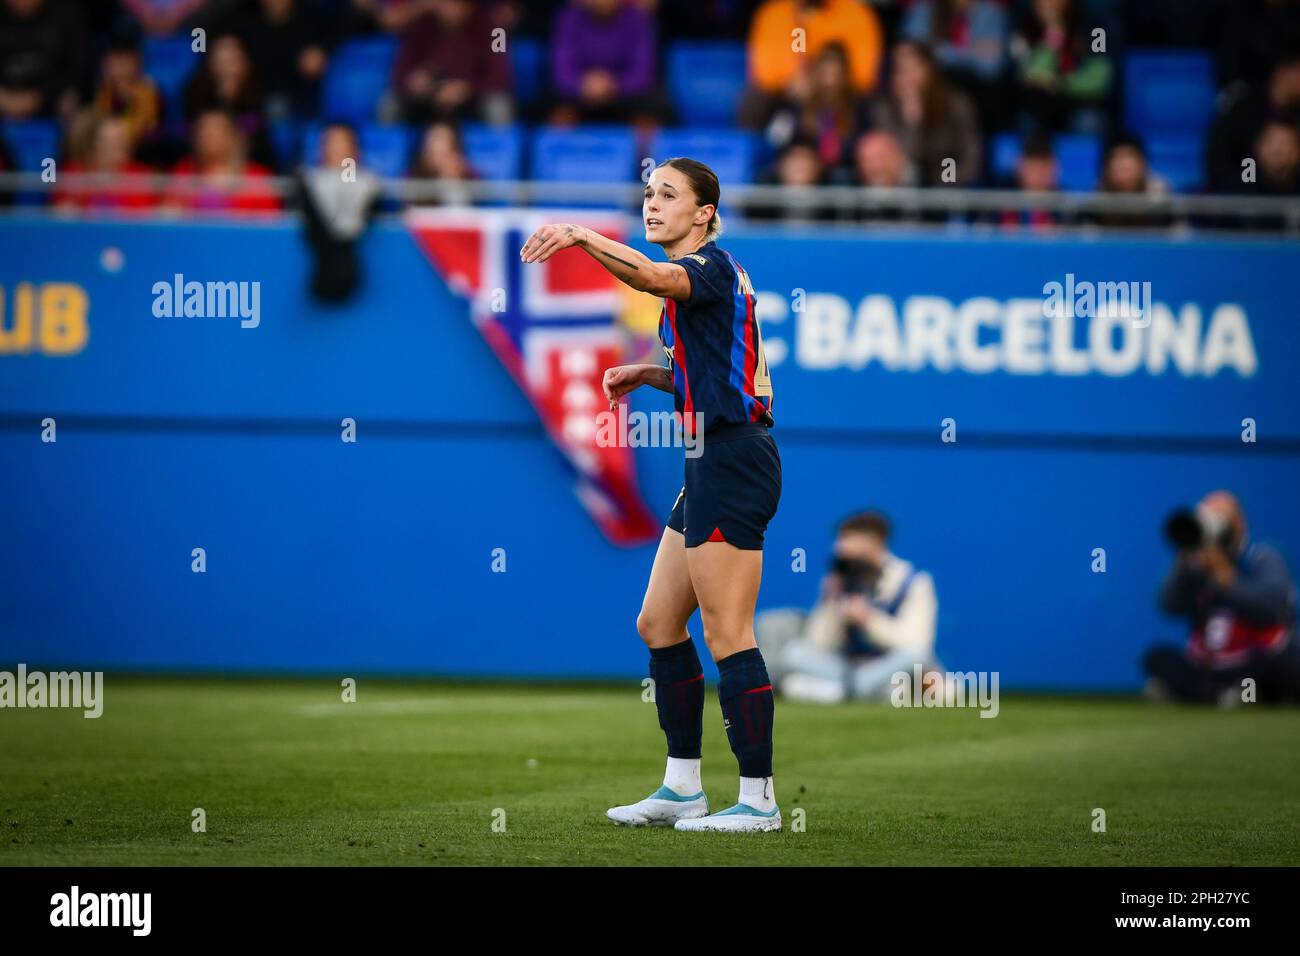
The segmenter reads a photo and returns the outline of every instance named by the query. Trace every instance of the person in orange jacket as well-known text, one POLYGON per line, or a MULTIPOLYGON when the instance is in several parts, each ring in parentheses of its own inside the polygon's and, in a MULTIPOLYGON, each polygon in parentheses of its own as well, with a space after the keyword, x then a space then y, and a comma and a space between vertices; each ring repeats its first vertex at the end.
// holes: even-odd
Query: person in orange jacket
POLYGON ((872 92, 877 84, 885 44, 884 30, 874 9, 862 0, 767 0, 757 10, 751 24, 748 43, 748 65, 750 89, 742 106, 741 122, 745 125, 757 128, 764 125, 776 103, 787 97, 799 98, 799 87, 808 83, 808 73, 819 52, 828 44, 840 43, 847 53, 850 77, 855 91, 864 96, 872 92))

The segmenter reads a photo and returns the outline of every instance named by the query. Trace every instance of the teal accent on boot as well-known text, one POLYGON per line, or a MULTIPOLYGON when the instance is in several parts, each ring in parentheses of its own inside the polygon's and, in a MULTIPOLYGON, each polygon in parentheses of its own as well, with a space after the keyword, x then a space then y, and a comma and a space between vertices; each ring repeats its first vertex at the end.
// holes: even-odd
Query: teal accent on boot
POLYGON ((689 802, 697 800, 705 796, 702 790, 691 796, 683 796, 677 793, 666 786, 661 786, 656 792, 650 795, 647 799, 654 799, 665 800, 675 802, 689 802))
POLYGON ((739 803, 729 808, 718 812, 713 816, 738 815, 746 815, 770 818, 776 816, 779 812, 779 807, 774 807, 773 811, 764 812, 743 803, 739 803))

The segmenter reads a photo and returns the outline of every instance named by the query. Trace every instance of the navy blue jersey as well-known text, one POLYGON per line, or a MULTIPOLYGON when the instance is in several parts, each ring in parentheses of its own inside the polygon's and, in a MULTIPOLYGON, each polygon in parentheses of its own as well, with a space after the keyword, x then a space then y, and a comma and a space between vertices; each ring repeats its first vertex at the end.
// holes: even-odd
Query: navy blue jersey
POLYGON ((696 433, 696 416, 704 431, 724 425, 756 422, 771 426, 772 388, 755 313, 755 297, 748 275, 732 256, 710 241, 697 251, 672 261, 688 270, 691 286, 690 298, 681 302, 665 298, 658 332, 673 373, 675 405, 688 434, 696 433))

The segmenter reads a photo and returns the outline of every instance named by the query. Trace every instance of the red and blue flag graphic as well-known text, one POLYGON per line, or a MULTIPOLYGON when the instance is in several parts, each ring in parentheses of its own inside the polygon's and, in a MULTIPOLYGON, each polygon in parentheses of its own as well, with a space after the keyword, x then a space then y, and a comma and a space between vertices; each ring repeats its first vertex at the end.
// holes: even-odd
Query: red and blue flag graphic
POLYGON ((598 415, 609 408, 600 386, 605 368, 623 363, 628 336, 617 320, 626 302, 615 279, 580 250, 565 250, 543 263, 522 264, 518 252, 530 234, 547 221, 577 221, 612 238, 622 239, 626 219, 610 213, 478 209, 412 210, 407 216, 408 225, 426 255, 451 288, 470 302, 470 318, 532 403, 551 438, 577 472, 576 494, 610 541, 627 546, 657 539, 663 524, 647 507, 637 486, 632 449, 623 444, 606 447, 598 443, 598 415))

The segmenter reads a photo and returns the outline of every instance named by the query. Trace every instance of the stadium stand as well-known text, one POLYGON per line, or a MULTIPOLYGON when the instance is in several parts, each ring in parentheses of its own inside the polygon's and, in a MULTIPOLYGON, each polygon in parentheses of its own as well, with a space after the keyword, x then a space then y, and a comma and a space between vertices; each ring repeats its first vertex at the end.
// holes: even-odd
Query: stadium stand
MULTIPOLYGON (((527 31, 512 28, 508 4, 491 5, 506 25, 514 113, 461 110, 455 114, 465 154, 481 182, 515 184, 515 195, 541 197, 525 184, 626 184, 634 188, 643 159, 688 153, 711 165, 728 186, 780 183, 775 159, 793 135, 817 143, 819 185, 861 185, 865 175, 854 163, 854 144, 878 122, 871 97, 888 96, 901 27, 920 0, 874 3, 885 27, 886 51, 873 92, 841 102, 814 82, 794 85, 773 100, 770 122, 741 128, 740 115, 751 121, 745 36, 759 2, 738 4, 732 12, 746 22, 732 30, 676 37, 666 25, 675 22, 668 11, 660 11, 657 98, 672 110, 664 123, 636 116, 636 125, 547 126, 539 121, 558 102, 550 83, 553 44, 546 13, 529 13, 527 31)), ((1246 73, 1236 58, 1208 46, 1216 35, 1213 9, 1204 4, 1179 15, 1197 22, 1164 30, 1171 6, 1136 1, 1126 5, 1078 3, 1082 18, 1109 26, 1117 82, 1098 107, 1047 128, 1059 165, 1059 189, 1073 193, 1096 192, 1105 149, 1114 137, 1131 136, 1142 144, 1154 175, 1178 197, 1210 190, 1205 149, 1218 109, 1265 99, 1261 80, 1288 51, 1280 37, 1246 73), (1163 35, 1182 46, 1159 47, 1163 35), (1141 45, 1125 49, 1128 34, 1141 45)), ((340 14, 341 4, 301 2, 309 20, 329 23, 328 57, 318 94, 290 112, 240 101, 240 123, 256 160, 286 174, 314 154, 321 124, 343 120, 357 126, 365 163, 384 178, 406 176, 423 133, 420 128, 386 124, 400 112, 392 87, 394 60, 405 29, 340 14)), ((997 82, 984 76, 977 102, 979 134, 987 161, 983 175, 963 190, 1011 186, 1024 139, 1042 119, 1017 108, 1033 93, 1016 61, 1016 37, 1033 36, 1033 5, 1006 0, 1005 63, 997 82), (989 90, 997 88, 1005 104, 990 110, 989 90)), ((185 29, 172 36, 145 35, 136 29, 144 66, 163 98, 165 123, 136 144, 135 161, 164 174, 193 147, 192 129, 182 106, 187 85, 202 57, 185 29)), ((98 66, 79 80, 81 106, 45 104, 35 116, 9 116, 2 129, 13 169, 36 170, 35 158, 68 158, 75 152, 78 115, 92 112, 98 66)), ((89 64, 131 24, 117 4, 108 4, 105 13, 87 17, 89 64)), ((924 129, 913 140, 905 183, 928 182, 924 129)), ((1259 198, 1300 198, 1300 178, 1282 168, 1259 198)), ((915 202, 938 210, 953 209, 922 188, 915 202)), ((1268 115, 1262 106, 1257 125, 1238 132, 1241 143, 1250 143, 1268 115)), ((218 21, 213 13, 213 29, 238 32, 245 20, 218 21)), ((959 70, 946 69, 949 89, 967 89, 959 70)), ((1298 117, 1285 112, 1271 119, 1295 126, 1298 117)), ((1294 222, 1290 214, 1250 221, 1294 222)), ((1240 15, 1224 26, 1225 33, 1240 29, 1240 15)), ((11 192, 38 200, 25 185, 11 192)))

